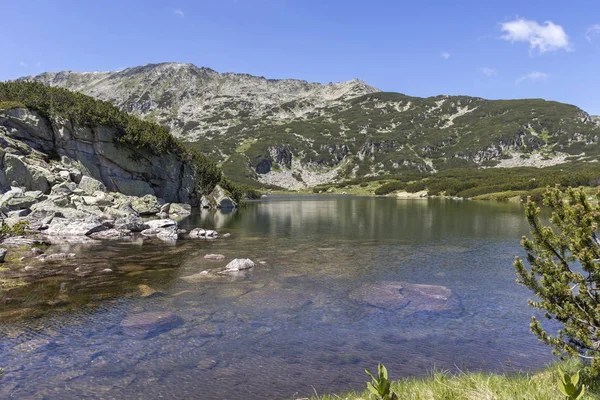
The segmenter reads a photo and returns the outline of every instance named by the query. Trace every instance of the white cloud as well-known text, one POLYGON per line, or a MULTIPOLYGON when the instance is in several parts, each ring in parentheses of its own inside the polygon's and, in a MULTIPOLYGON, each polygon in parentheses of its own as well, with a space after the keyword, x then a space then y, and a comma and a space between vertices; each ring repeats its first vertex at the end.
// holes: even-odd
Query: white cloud
POLYGON ((448 52, 442 52, 441 55, 442 58, 447 59, 451 56, 450 55, 448 52))
POLYGON ((492 77, 497 75, 497 71, 491 68, 483 67, 480 70, 483 74, 489 77, 492 77))
POLYGON ((184 10, 178 9, 174 9, 173 12, 177 15, 182 17, 186 14, 182 11, 184 10))
POLYGON ((592 36, 597 35, 595 34, 600 34, 600 24, 594 24, 587 28, 586 35, 585 34, 586 39, 590 42, 592 41, 592 36))
POLYGON ((517 41, 528 42, 531 50, 537 50, 541 53, 560 50, 571 50, 571 46, 567 35, 562 27, 550 21, 546 21, 542 26, 535 21, 520 18, 513 21, 502 23, 501 29, 504 34, 501 38, 508 41, 515 42, 517 41))
POLYGON ((518 78, 515 83, 518 85, 519 84, 525 81, 528 81, 533 82, 545 80, 549 78, 550 74, 542 72, 535 71, 530 73, 529 73, 518 78))
POLYGON ((27 63, 26 63, 23 61, 22 61, 18 64, 22 67, 26 67, 28 66, 27 63))

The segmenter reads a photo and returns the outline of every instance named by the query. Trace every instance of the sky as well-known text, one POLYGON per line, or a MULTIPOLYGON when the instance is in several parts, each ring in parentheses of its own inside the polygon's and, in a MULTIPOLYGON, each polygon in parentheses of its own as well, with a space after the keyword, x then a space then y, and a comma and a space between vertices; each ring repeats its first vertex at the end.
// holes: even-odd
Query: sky
POLYGON ((574 104, 594 115, 600 115, 600 0, 582 0, 476 0, 413 1, 397 0, 181 0, 175 1, 139 0, 0 0, 0 81, 48 71, 111 71, 150 63, 169 62, 191 63, 221 72, 237 72, 272 78, 293 78, 325 83, 358 78, 382 90, 398 92, 413 96, 468 95, 492 99, 507 98, 542 98, 574 104))

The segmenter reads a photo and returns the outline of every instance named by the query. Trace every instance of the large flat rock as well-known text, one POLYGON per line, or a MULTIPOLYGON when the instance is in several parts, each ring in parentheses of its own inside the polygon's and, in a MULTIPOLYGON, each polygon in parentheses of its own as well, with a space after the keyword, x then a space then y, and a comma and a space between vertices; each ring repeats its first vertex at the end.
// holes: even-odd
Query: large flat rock
POLYGON ((463 309, 459 300, 449 288, 443 286, 433 285, 415 284, 404 282, 381 282, 379 283, 366 283, 351 291, 349 297, 356 302, 383 310, 391 311, 396 310, 404 315, 408 315, 420 312, 459 312, 463 309))

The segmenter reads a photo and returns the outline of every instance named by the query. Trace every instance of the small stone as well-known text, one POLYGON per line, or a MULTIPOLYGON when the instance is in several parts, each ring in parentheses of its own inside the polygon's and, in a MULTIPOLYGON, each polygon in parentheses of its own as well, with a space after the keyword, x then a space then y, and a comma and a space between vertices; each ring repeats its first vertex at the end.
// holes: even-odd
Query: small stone
POLYGON ((221 254, 208 254, 204 256, 204 259, 215 260, 221 260, 225 259, 225 256, 221 254))
POLYGON ((32 266, 26 266, 22 269, 24 269, 24 271, 28 272, 32 272, 37 270, 38 269, 32 266))
POLYGON ((154 289, 149 286, 144 284, 139 284, 138 287, 141 297, 148 297, 152 296, 153 297, 163 295, 163 293, 154 289))
POLYGON ((70 173, 67 171, 60 171, 58 174, 60 179, 64 181, 70 181, 71 179, 70 173))
POLYGON ((44 254, 44 251, 42 249, 38 248, 33 248, 32 247, 31 252, 34 256, 38 256, 44 254))
POLYGON ((0 263, 4 262, 6 254, 7 254, 7 249, 1 248, 0 249, 0 263))
POLYGON ((226 233, 222 236, 225 238, 229 237, 232 235, 230 233, 226 233))
POLYGON ((203 370, 209 370, 213 368, 217 365, 217 362, 215 360, 209 359, 204 359, 206 360, 202 360, 198 363, 197 368, 203 370))
POLYGON ((235 272, 243 270, 252 269, 255 265, 255 264, 252 260, 248 259, 234 259, 230 263, 229 262, 225 268, 225 272, 235 272))
POLYGON ((103 269, 102 272, 107 273, 113 272, 113 270, 109 268, 105 268, 107 269, 103 269))

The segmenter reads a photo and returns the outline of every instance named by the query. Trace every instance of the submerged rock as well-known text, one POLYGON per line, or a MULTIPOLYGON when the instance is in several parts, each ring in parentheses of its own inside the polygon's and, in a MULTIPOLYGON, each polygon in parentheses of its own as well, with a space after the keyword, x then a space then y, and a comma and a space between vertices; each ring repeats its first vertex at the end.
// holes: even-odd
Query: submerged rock
POLYGON ((226 258, 224 255, 220 254, 208 254, 204 256, 204 259, 215 260, 222 260, 226 258))
POLYGON ((420 312, 458 312, 462 310, 461 303, 448 287, 434 285, 414 284, 403 282, 384 282, 380 283, 374 283, 364 284, 350 292, 349 297, 357 302, 384 310, 396 310, 404 315, 408 315, 420 312))
POLYGON ((154 289, 149 286, 144 284, 139 284, 138 287, 141 297, 154 297, 164 295, 164 293, 154 289))
POLYGON ((143 337, 149 334, 160 333, 171 329, 176 326, 179 321, 180 323, 180 318, 171 312, 142 312, 144 313, 133 314, 128 316, 122 321, 120 325, 126 335, 136 337, 143 337))

